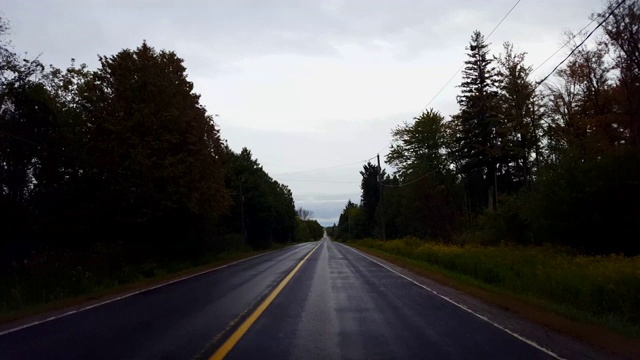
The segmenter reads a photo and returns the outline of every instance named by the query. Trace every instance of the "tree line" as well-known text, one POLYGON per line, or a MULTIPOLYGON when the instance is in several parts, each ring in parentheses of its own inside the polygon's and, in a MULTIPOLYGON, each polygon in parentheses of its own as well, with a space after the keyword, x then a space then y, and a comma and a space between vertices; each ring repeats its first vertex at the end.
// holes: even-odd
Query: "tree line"
POLYGON ((457 99, 460 111, 447 118, 435 109, 428 110, 392 130, 392 143, 385 160, 396 170, 390 175, 369 162, 363 167, 361 186, 362 194, 359 204, 349 201, 332 230, 334 236, 343 239, 414 236, 452 242, 489 244, 512 243, 534 245, 549 243, 573 247, 587 252, 604 253, 609 252, 640 253, 636 221, 640 218, 640 38, 640 1, 610 1, 603 12, 592 16, 602 28, 592 46, 581 45, 584 35, 567 33, 568 44, 575 50, 550 78, 536 81, 532 74, 534 69, 526 63, 526 53, 517 51, 512 43, 505 43, 499 56, 491 56, 490 45, 479 31, 472 32, 457 99))
POLYGON ((0 218, 3 224, 0 239, 0 267, 14 269, 34 263, 45 264, 70 257, 87 262, 88 254, 102 253, 112 262, 133 263, 154 262, 248 248, 265 248, 272 244, 319 239, 318 222, 297 215, 291 190, 269 176, 247 148, 235 153, 221 137, 215 117, 208 113, 187 77, 183 60, 172 51, 156 50, 145 42, 135 49, 125 49, 112 56, 99 56, 99 66, 94 71, 73 61, 66 70, 45 65, 37 59, 24 59, 16 53, 7 37, 9 22, 0 18, 0 218))

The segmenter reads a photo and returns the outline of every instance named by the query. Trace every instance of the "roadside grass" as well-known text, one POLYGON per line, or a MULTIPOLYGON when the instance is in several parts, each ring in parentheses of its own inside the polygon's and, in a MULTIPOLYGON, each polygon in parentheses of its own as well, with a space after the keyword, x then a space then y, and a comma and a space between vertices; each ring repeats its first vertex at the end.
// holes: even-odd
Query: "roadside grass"
POLYGON ((93 301, 97 302, 130 292, 140 290, 256 255, 284 248, 293 244, 275 244, 269 248, 262 250, 245 249, 205 255, 196 259, 179 261, 162 264, 148 262, 143 264, 102 267, 98 264, 75 265, 70 269, 62 265, 57 272, 48 266, 42 269, 36 267, 27 272, 23 271, 11 274, 1 274, 0 279, 0 323, 8 322, 36 314, 59 310, 93 301))
POLYGON ((614 254, 606 256, 587 256, 576 254, 572 249, 552 247, 495 246, 491 247, 473 245, 461 246, 430 242, 413 238, 385 241, 369 239, 350 243, 356 246, 403 258, 413 264, 434 272, 441 273, 459 282, 501 294, 512 296, 543 309, 549 310, 575 320, 604 326, 626 336, 640 338, 640 256, 628 257, 614 254))

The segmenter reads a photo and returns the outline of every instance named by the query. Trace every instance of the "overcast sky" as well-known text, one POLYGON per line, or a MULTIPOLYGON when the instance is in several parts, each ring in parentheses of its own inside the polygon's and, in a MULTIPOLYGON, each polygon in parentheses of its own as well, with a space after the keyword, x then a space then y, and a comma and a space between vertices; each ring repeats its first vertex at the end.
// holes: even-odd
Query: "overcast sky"
MULTIPOLYGON (((476 29, 487 35, 517 1, 513 0, 388 0, 314 0, 302 1, 256 0, 252 1, 76 0, 3 0, 2 11, 11 24, 10 38, 16 50, 59 67, 69 66, 71 57, 95 69, 98 55, 112 55, 124 48, 136 48, 144 40, 157 49, 174 50, 185 62, 189 77, 210 113, 216 114, 222 135, 235 151, 247 146, 270 175, 291 188, 297 205, 311 210, 323 225, 335 223, 347 200, 359 201, 359 171, 367 158, 386 154, 392 128, 416 116, 462 64, 471 34, 476 29)), ((512 42, 517 50, 527 52, 528 63, 535 67, 560 48, 565 30, 578 31, 590 22, 589 16, 603 8, 603 0, 522 0, 489 40, 493 54, 499 53, 505 40, 512 42)), ((447 116, 455 113, 458 76, 430 105, 447 116)), ((533 75, 535 79, 542 77, 569 52, 562 51, 533 75)))

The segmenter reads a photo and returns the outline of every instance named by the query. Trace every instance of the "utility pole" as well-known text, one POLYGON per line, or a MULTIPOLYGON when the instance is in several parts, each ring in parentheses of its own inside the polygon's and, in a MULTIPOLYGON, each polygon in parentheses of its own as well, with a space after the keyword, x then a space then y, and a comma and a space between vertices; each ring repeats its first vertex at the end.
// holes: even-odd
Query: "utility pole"
POLYGON ((378 175, 379 195, 379 199, 378 206, 380 207, 381 223, 382 236, 383 240, 386 240, 385 221, 384 212, 383 197, 382 172, 380 162, 380 157, 378 153, 377 156, 377 162, 379 174, 378 175))

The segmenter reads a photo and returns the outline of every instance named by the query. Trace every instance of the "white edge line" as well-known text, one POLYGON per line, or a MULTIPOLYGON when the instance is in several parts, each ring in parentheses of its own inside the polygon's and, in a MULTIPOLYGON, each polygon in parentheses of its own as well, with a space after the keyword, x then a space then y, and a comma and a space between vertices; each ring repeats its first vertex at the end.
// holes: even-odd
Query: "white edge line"
POLYGON ((545 348, 535 342, 524 337, 492 321, 485 316, 475 312, 464 305, 457 302, 444 295, 443 295, 432 289, 394 270, 382 263, 381 263, 358 250, 344 244, 345 247, 371 261, 396 274, 415 284, 441 298, 472 314, 481 319, 493 325, 518 339, 559 360, 565 360, 564 358, 545 348))
MULTIPOLYGON (((231 266, 260 257, 280 250, 274 250, 247 258, 239 260, 211 269, 206 270, 201 272, 176 279, 147 288, 130 293, 95 304, 83 307, 79 309, 73 310, 41 320, 36 321, 13 328, 0 332, 0 336, 2 336, 17 331, 33 326, 60 318, 113 302, 127 298, 144 292, 149 291, 165 286, 181 281, 231 266)), ((304 244, 296 244, 298 245, 303 245, 304 244)))

